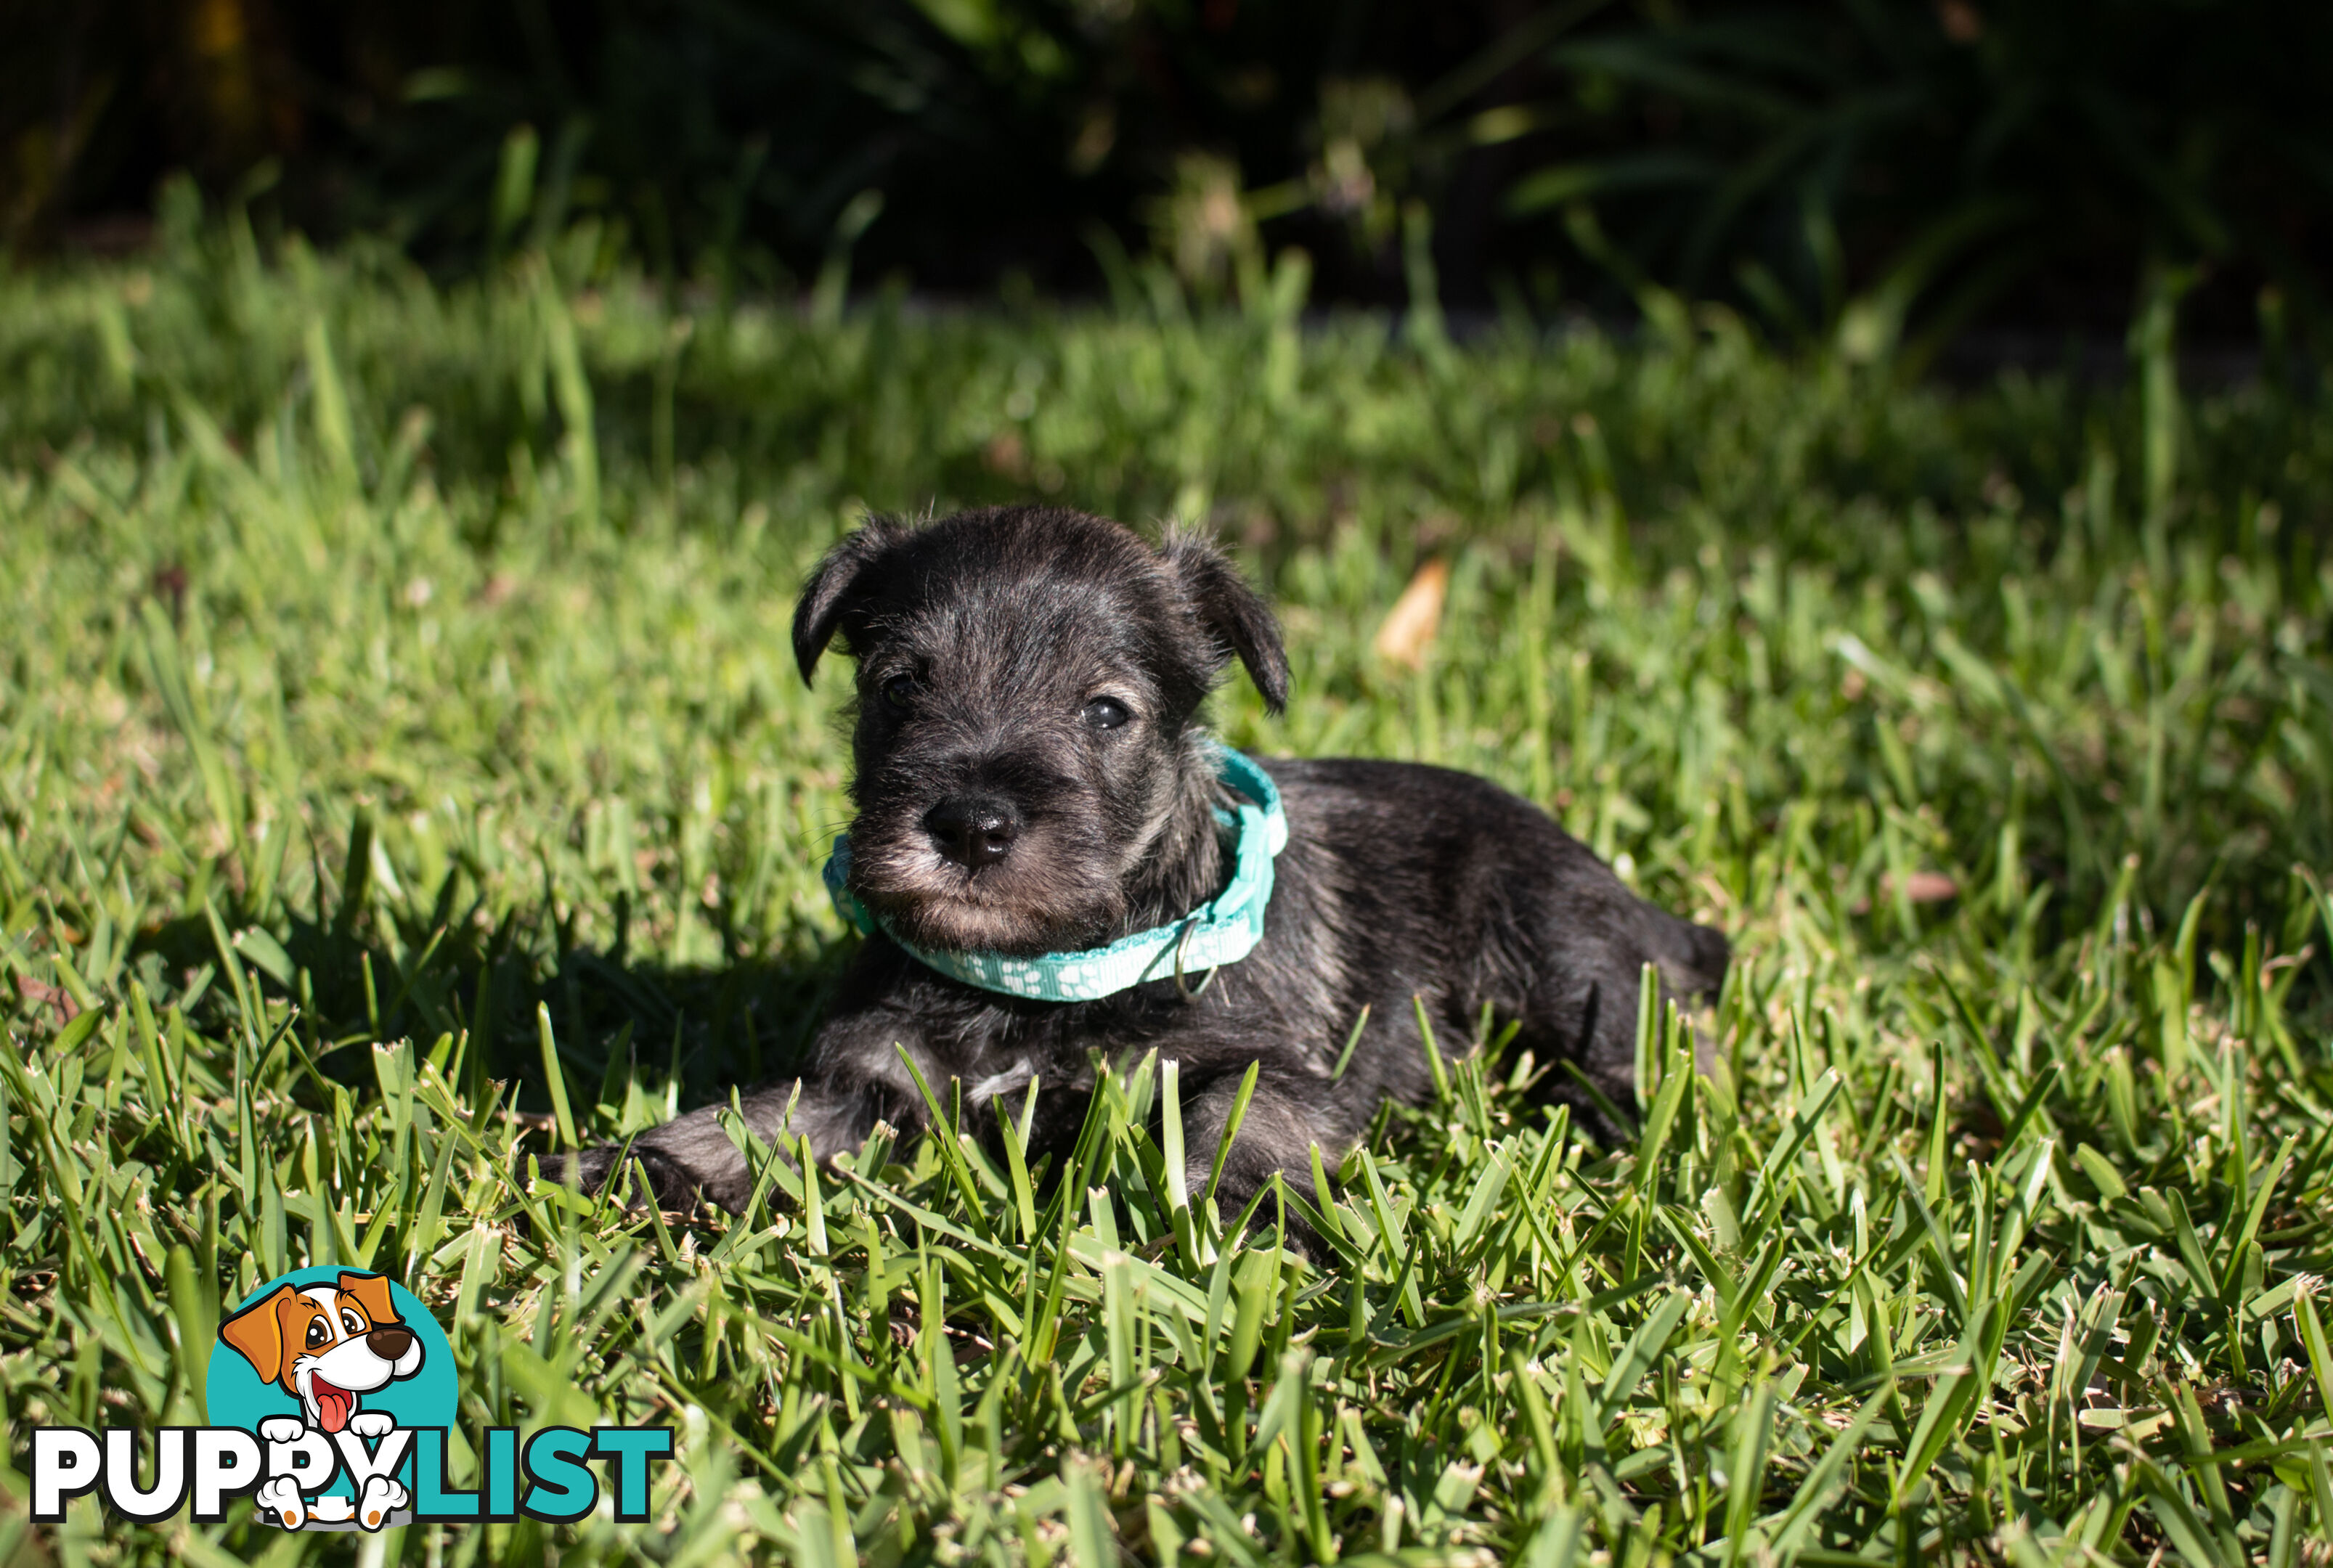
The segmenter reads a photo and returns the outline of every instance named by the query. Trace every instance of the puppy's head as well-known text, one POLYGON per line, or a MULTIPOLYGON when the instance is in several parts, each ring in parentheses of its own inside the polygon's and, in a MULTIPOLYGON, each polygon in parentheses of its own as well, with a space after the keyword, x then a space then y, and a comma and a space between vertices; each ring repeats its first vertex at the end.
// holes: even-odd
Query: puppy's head
POLYGON ((418 1372, 423 1357, 419 1340, 398 1318, 384 1276, 342 1272, 333 1285, 283 1286, 220 1324, 220 1338, 245 1357, 263 1377, 300 1400, 312 1425, 331 1434, 342 1429, 357 1407, 357 1396, 418 1372))
POLYGON ((917 528, 877 518, 834 547, 808 582, 794 617, 793 646, 805 681, 838 634, 858 661, 852 889, 910 942, 935 948, 1032 954, 1104 942, 1127 916, 1135 874, 1170 844, 1179 811, 1207 786, 1213 764, 1194 722, 1205 697, 1236 655, 1274 712, 1285 703, 1290 672, 1271 610, 1212 545, 1185 534, 1155 550, 1121 525, 1060 509, 1010 508, 963 513, 917 528))

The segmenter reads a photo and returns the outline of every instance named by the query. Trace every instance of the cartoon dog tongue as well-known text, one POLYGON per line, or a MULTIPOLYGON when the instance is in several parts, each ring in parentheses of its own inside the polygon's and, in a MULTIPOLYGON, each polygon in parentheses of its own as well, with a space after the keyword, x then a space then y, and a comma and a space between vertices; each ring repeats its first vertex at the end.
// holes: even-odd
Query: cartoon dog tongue
POLYGON ((318 1404, 321 1422, 326 1434, 336 1434, 345 1428, 357 1401, 353 1394, 319 1378, 312 1382, 312 1391, 318 1404))

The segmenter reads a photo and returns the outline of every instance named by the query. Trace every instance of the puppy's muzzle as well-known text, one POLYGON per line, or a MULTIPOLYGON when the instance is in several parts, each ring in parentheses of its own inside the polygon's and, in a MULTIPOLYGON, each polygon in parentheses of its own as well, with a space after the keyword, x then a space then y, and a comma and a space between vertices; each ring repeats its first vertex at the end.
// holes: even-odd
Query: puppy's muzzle
POLYGON ((998 797, 966 795, 947 798, 926 815, 922 824, 945 858, 974 871, 1004 859, 1022 829, 1021 817, 1009 802, 998 797))
POLYGON ((385 1361, 396 1362, 412 1347, 414 1337, 412 1332, 403 1327, 383 1326, 372 1330, 365 1335, 366 1344, 372 1353, 385 1361))

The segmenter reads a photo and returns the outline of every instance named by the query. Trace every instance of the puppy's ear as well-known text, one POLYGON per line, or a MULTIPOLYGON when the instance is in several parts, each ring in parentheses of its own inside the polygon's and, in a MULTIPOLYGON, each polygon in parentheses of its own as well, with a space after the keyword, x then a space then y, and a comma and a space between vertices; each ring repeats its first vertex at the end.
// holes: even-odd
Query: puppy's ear
POLYGON ((1162 549, 1164 559, 1184 586, 1197 618, 1221 645, 1238 655, 1263 697, 1269 711, 1276 715, 1284 710, 1289 691, 1290 671, 1278 623, 1268 605, 1221 550, 1201 535, 1188 533, 1170 533, 1162 549))
POLYGON ((218 1332, 219 1339, 245 1358, 264 1382, 274 1383, 283 1374, 283 1335, 277 1309, 286 1298, 296 1296, 295 1288, 287 1283, 248 1308, 221 1322, 218 1332))
POLYGON ((389 1279, 382 1275, 343 1272, 338 1277, 338 1288, 342 1295, 354 1296, 369 1320, 374 1326, 400 1323, 390 1295, 389 1279))
POLYGON ((807 580, 797 605, 792 625, 792 645, 802 676, 808 685, 820 658, 851 609, 876 591, 883 576, 883 557, 909 533, 908 528, 894 520, 870 516, 862 525, 840 541, 827 553, 807 580))

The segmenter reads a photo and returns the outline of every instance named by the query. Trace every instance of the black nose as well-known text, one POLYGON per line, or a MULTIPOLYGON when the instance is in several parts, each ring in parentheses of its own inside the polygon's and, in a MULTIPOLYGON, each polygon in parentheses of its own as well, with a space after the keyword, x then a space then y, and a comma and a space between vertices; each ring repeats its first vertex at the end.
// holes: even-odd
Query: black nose
POLYGON ((1007 802, 994 797, 963 796, 946 798, 925 817, 924 825, 945 857, 974 870, 1003 859, 1021 828, 1019 816, 1007 802))
POLYGON ((374 1354, 384 1360, 394 1362, 402 1356, 411 1346, 414 1337, 412 1332, 402 1327, 384 1326, 371 1330, 365 1337, 368 1346, 374 1354))

